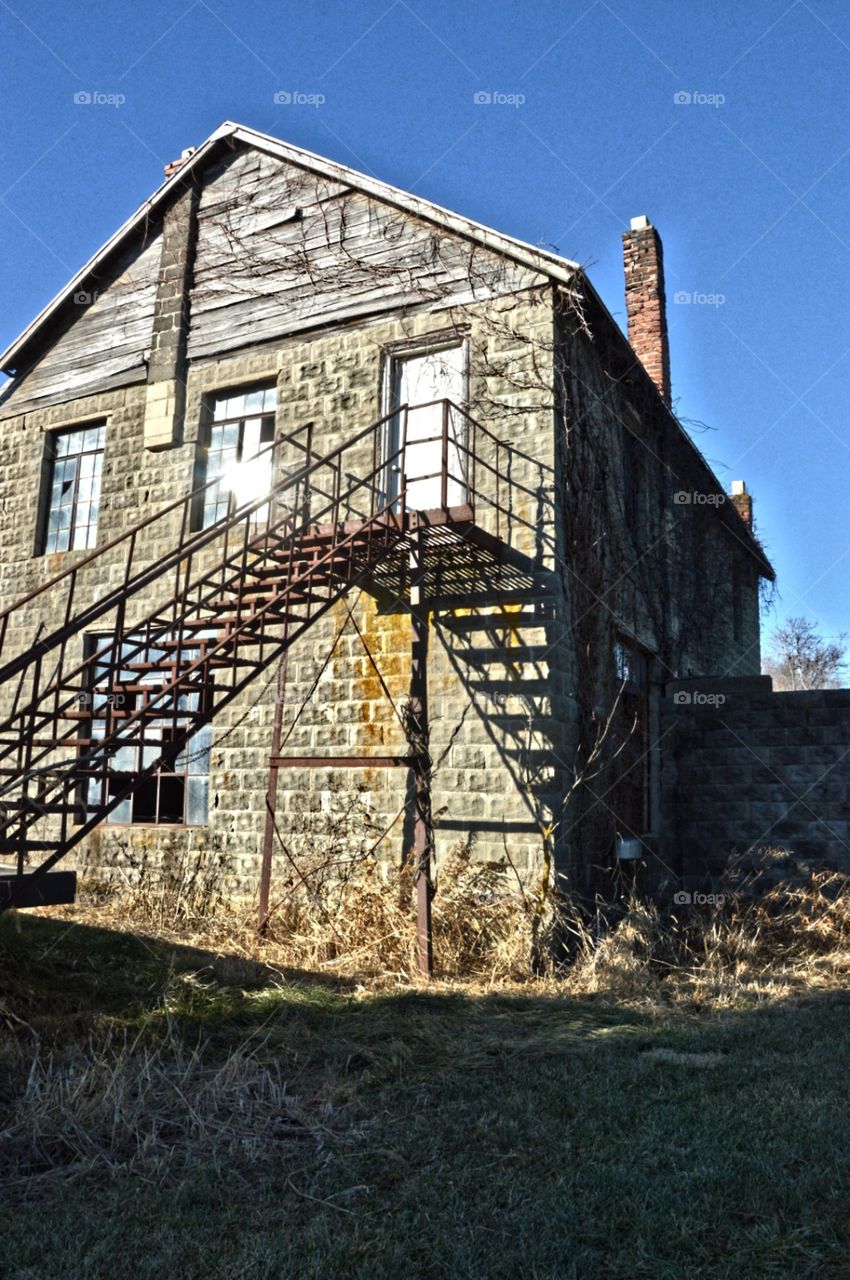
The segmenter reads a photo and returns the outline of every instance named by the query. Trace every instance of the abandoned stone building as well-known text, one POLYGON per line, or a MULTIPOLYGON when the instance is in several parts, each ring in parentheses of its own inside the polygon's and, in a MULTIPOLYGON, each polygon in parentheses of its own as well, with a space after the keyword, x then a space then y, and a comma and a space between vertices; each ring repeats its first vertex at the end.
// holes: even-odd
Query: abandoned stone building
POLYGON ((695 715, 721 681, 759 682, 759 586, 774 575, 753 530, 752 501, 740 482, 728 496, 672 412, 661 240, 645 217, 624 234, 628 340, 578 266, 328 160, 230 122, 167 168, 164 182, 2 356, 0 512, 0 830, 4 861, 27 871, 65 865, 124 870, 201 865, 235 893, 268 895, 280 858, 305 858, 333 835, 388 862, 414 857, 424 913, 435 866, 460 842, 530 883, 556 871, 583 891, 630 849, 674 876, 689 871, 675 774, 684 743, 668 722, 678 687, 695 715))

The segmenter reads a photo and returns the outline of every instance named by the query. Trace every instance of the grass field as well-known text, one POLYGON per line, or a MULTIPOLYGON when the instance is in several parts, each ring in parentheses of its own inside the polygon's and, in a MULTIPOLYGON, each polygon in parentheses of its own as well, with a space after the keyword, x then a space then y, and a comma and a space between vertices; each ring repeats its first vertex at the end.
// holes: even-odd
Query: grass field
POLYGON ((0 1162, 4 1280, 283 1277, 611 1277, 850 1277, 850 1146, 847 1129, 850 995, 839 982, 807 995, 742 998, 696 1012, 676 1001, 621 999, 604 990, 580 994, 553 983, 488 990, 480 984, 436 984, 429 990, 300 974, 82 923, 31 914, 0 919, 0 1162))

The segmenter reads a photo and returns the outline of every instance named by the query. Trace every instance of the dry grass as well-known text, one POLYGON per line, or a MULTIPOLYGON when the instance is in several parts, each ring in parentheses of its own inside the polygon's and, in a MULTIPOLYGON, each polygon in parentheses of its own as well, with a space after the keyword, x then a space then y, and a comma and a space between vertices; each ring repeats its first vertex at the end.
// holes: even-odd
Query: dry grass
MULTIPOLYGON (((256 938, 256 904, 230 901, 184 875, 144 874, 122 884, 86 877, 81 883, 79 905, 67 910, 68 917, 116 927, 148 930, 154 935, 209 949, 216 949, 283 968, 297 968, 382 981, 407 981, 416 973, 415 933, 412 924, 413 880, 408 870, 393 871, 371 855, 358 857, 340 871, 340 862, 331 862, 324 851, 311 862, 304 859, 272 907, 270 926, 261 943, 256 938)), ((533 967, 533 958, 557 925, 557 912, 550 910, 541 918, 529 896, 509 890, 505 865, 477 862, 466 847, 460 845, 446 859, 439 872, 433 907, 434 946, 440 978, 472 980, 496 985, 527 980, 533 967)))
MULTIPOLYGON (((438 980, 480 991, 529 983, 570 994, 605 997, 634 1004, 720 1009, 763 999, 787 998, 844 984, 850 972, 850 877, 828 871, 765 888, 761 872, 777 855, 766 853, 761 866, 745 875, 731 869, 717 905, 666 907, 632 896, 590 915, 578 909, 566 893, 553 893, 543 914, 530 894, 511 889, 508 866, 477 862, 466 847, 458 846, 441 866, 433 909, 434 947, 438 980)), ((255 904, 234 903, 185 877, 145 875, 122 887, 84 880, 79 904, 63 913, 69 918, 117 928, 149 931, 153 936, 194 946, 247 962, 355 978, 373 988, 417 981, 411 878, 405 871, 393 872, 370 856, 354 859, 344 875, 327 874, 328 860, 317 856, 318 876, 307 863, 275 904, 267 936, 257 940, 255 904)))
POLYGON ((511 891, 503 868, 480 866, 460 849, 443 869, 434 911, 441 976, 426 992, 413 969, 411 884, 361 859, 349 878, 317 877, 281 902, 270 938, 257 943, 250 904, 236 912, 184 878, 144 878, 123 892, 90 883, 79 907, 0 920, 0 1179, 4 1200, 14 1207, 6 1253, 14 1280, 53 1274, 105 1279, 122 1257, 135 1275, 198 1278, 434 1275, 646 1278, 846 1275, 848 1233, 843 1193, 850 1165, 839 1124, 850 1041, 843 1007, 850 980, 850 881, 827 873, 754 896, 751 883, 734 881, 721 906, 667 911, 635 899, 588 920, 562 899, 550 911, 543 931, 571 939, 573 962, 539 975, 530 964, 539 920, 529 899, 511 891), (423 1203, 423 1168, 441 1190, 423 1203))
POLYGON ((254 1046, 247 1043, 218 1062, 209 1062, 199 1047, 191 1049, 175 1034, 166 1045, 155 1047, 110 1034, 52 1055, 8 1045, 2 1055, 2 1074, 7 1082, 26 1077, 3 1126, 3 1183, 9 1194, 18 1186, 31 1196, 39 1183, 137 1171, 156 1181, 198 1160, 228 1161, 236 1157, 253 1161, 272 1156, 283 1137, 312 1137, 300 1116, 298 1101, 290 1095, 278 1065, 258 1062, 254 1046))

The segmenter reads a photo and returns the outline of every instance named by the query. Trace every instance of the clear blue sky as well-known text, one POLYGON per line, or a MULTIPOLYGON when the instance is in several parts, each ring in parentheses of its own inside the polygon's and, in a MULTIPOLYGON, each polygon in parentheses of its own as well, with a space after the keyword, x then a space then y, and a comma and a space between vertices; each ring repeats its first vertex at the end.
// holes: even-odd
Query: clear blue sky
POLYGON ((224 118, 240 121, 369 172, 526 240, 551 246, 584 264, 613 314, 624 322, 620 234, 633 214, 648 214, 665 241, 674 396, 678 413, 711 428, 695 436, 724 483, 743 477, 755 496, 758 527, 779 574, 779 615, 806 613, 830 636, 850 629, 850 562, 848 388, 850 380, 850 7, 845 0, 577 0, 325 0, 273 4, 268 0, 68 4, 50 0, 0 0, 4 164, 0 190, 2 341, 4 347, 67 279, 161 181, 162 164, 209 134, 224 118), (74 103, 79 93, 124 98, 123 102, 74 103), (671 301, 677 291, 715 298, 687 305, 671 301), (510 100, 477 105, 481 91, 510 100), (282 92, 314 101, 274 102, 282 92))

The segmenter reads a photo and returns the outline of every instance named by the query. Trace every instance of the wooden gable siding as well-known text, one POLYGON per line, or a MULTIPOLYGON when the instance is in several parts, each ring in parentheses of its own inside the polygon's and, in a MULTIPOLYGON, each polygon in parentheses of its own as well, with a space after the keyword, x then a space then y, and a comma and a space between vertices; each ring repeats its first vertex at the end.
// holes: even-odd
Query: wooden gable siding
POLYGON ((144 379, 146 375, 145 357, 151 345, 155 298, 162 237, 158 235, 145 246, 137 246, 125 253, 116 264, 108 284, 89 286, 97 291, 94 300, 87 303, 72 303, 67 317, 52 343, 34 366, 0 396, 0 417, 68 400, 144 379))
POLYGON ((544 281, 541 274, 334 181, 256 151, 240 151, 208 170, 200 202, 188 351, 190 358, 204 357, 302 330, 425 304, 454 305, 526 288, 544 281))
MULTIPOLYGON (((213 164, 204 174, 198 218, 188 340, 188 359, 209 357, 311 329, 418 307, 459 305, 526 289, 545 282, 546 276, 503 255, 356 190, 346 184, 252 149, 244 148, 213 164)), ((151 343, 162 237, 158 230, 145 246, 126 251, 88 305, 70 304, 43 354, 0 394, 0 418, 146 380, 146 359, 151 343)))

